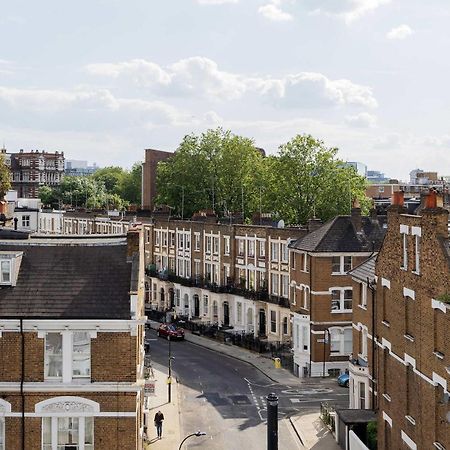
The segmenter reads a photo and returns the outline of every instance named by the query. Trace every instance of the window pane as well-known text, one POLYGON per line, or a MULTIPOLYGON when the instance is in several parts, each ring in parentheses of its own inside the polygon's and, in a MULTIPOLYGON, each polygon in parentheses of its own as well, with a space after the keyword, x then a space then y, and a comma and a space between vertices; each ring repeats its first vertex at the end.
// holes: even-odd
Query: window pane
POLYGON ((336 330, 332 330, 331 333, 331 339, 330 352, 335 352, 339 353, 340 351, 340 342, 341 340, 339 332, 336 330))
POLYGON ((51 447, 51 417, 44 417, 42 420, 42 425, 43 429, 42 434, 42 441, 43 445, 50 445, 50 449, 51 447))
POLYGON ((340 271, 340 257, 338 256, 333 256, 332 259, 332 273, 339 273, 340 271))
POLYGON ((344 293, 344 309, 352 309, 352 290, 345 290, 344 293))
POLYGON ((1 276, 2 282, 10 282, 10 267, 11 269, 10 261, 1 261, 1 276))
POLYGON ((90 335, 86 332, 73 332, 73 352, 72 356, 73 360, 72 362, 73 374, 74 377, 90 377, 90 335))
POLYGON ((340 291, 338 290, 333 290, 331 294, 332 295, 331 310, 337 310, 341 309, 340 306, 340 291))
POLYGON ((57 441, 58 445, 78 444, 79 432, 79 418, 63 417, 59 417, 57 420, 58 424, 58 428, 57 432, 58 436, 58 440, 57 441))
POLYGON ((352 269, 352 257, 350 256, 345 256, 344 259, 344 272, 346 272, 352 269))
POLYGON ((62 377, 62 335, 59 333, 47 333, 46 337, 45 350, 45 377, 62 377))
MULTIPOLYGON (((91 417, 86 417, 85 420, 85 444, 93 444, 94 442, 94 427, 93 418, 91 417)), ((93 448, 93 446, 91 447, 84 447, 87 448, 93 448)))

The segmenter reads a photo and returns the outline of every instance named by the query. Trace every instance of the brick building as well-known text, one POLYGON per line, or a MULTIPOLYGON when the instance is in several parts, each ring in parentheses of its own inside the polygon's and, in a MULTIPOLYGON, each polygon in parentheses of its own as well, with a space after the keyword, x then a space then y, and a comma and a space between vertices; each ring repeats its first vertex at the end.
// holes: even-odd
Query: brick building
POLYGON ((158 163, 166 160, 171 157, 174 153, 153 149, 146 149, 144 162, 142 166, 142 209, 152 211, 154 206, 154 200, 157 194, 156 182, 157 168, 158 163))
POLYGON ((151 308, 160 310, 173 309, 177 315, 182 315, 191 320, 233 327, 235 331, 247 333, 268 341, 289 342, 291 333, 289 301, 289 285, 290 281, 288 243, 306 234, 307 230, 296 228, 280 228, 256 225, 219 224, 214 217, 205 217, 205 221, 171 221, 163 220, 144 225, 146 244, 146 258, 151 268, 148 282, 149 292, 148 304, 151 308))
POLYGON ((2 154, 7 155, 5 160, 10 167, 11 173, 11 189, 16 190, 19 198, 39 198, 39 190, 40 186, 55 186, 59 184, 64 175, 64 153, 56 151, 54 153, 34 151, 25 152, 21 150, 17 153, 6 154, 6 150, 2 148, 2 154))
POLYGON ((63 237, 41 238, 29 237, 28 233, 0 230, 0 449, 50 450, 69 449, 85 450, 102 449, 141 449, 143 430, 143 297, 143 233, 137 230, 130 231, 127 237, 84 237, 76 240, 63 237))
POLYGON ((352 216, 339 216, 322 225, 317 221, 311 223, 316 229, 304 237, 290 244, 291 256, 291 310, 293 314, 293 330, 294 372, 300 376, 324 376, 338 374, 348 367, 348 357, 352 350, 352 327, 353 295, 352 278, 346 273, 380 248, 384 233, 381 219, 374 214, 370 217, 363 217, 359 208, 352 208, 352 216))
POLYGON ((449 357, 450 339, 450 254, 448 224, 448 211, 442 207, 442 200, 434 191, 429 194, 424 208, 416 215, 407 214, 403 204, 403 192, 394 195, 394 202, 388 212, 388 227, 385 240, 376 260, 372 259, 353 271, 355 286, 358 291, 358 309, 354 309, 354 342, 353 357, 350 366, 350 406, 354 408, 371 408, 377 411, 378 421, 378 447, 385 449, 450 449, 450 412, 449 403, 450 361, 449 357))

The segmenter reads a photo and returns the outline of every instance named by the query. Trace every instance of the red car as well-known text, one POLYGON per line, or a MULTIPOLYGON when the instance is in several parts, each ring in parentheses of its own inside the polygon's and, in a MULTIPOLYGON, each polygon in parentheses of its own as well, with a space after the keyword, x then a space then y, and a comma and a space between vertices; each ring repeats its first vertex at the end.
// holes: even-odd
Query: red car
POLYGON ((157 331, 157 335, 160 337, 165 337, 169 340, 173 340, 177 339, 182 340, 184 339, 184 330, 180 328, 177 328, 175 325, 171 324, 161 324, 158 330, 157 331))

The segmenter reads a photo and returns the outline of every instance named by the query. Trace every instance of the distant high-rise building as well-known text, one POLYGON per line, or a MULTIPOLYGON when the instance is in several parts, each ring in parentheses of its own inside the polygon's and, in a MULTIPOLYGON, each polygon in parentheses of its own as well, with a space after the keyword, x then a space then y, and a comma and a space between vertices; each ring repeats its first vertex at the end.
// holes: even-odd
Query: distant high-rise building
POLYGON ((353 167, 360 176, 367 177, 367 166, 364 164, 360 162, 354 162, 350 161, 345 163, 346 166, 350 166, 353 167))
POLYGON ((94 162, 92 166, 89 166, 87 161, 81 160, 67 160, 65 167, 65 175, 70 176, 84 176, 91 175, 96 172, 99 168, 95 162, 94 162))

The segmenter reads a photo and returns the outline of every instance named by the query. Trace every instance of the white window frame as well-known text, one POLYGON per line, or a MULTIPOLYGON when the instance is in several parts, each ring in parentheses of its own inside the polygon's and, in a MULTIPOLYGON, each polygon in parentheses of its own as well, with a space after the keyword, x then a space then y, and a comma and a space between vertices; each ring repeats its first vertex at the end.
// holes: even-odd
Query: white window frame
POLYGON ((352 344, 350 341, 349 350, 347 353, 345 350, 345 331, 350 332, 350 336, 352 336, 352 326, 348 327, 330 327, 329 329, 331 341, 330 344, 330 353, 334 356, 338 356, 349 355, 352 351, 352 344), (337 342, 337 350, 333 350, 332 343, 334 342, 336 346, 337 342), (338 335, 338 339, 334 339, 332 338, 338 335))
POLYGON ((12 264, 10 259, 0 259, 0 284, 5 284, 10 285, 12 281, 12 264), (1 266, 3 265, 4 264, 8 265, 7 274, 8 272, 8 279, 4 278, 3 274, 3 270, 1 266))
POLYGON ((224 255, 230 255, 230 236, 224 236, 224 255))
POLYGON ((351 313, 353 309, 346 309, 344 308, 345 304, 345 300, 349 300, 345 298, 345 292, 347 291, 351 291, 352 293, 352 306, 353 304, 353 291, 351 286, 348 287, 331 287, 329 291, 331 295, 331 307, 330 309, 332 314, 339 313, 351 313), (332 309, 333 305, 333 291, 339 291, 340 294, 339 299, 339 308, 337 309, 332 309))
POLYGON ((194 235, 194 251, 200 251, 200 234, 199 232, 195 232, 194 235))
POLYGON ((271 259, 270 257, 271 262, 278 262, 279 260, 279 243, 278 241, 275 241, 271 242, 271 248, 270 246, 271 252, 271 259))
POLYGON ((409 234, 409 226, 401 224, 400 225, 400 232, 402 239, 402 262, 401 269, 406 271, 408 268, 408 242, 407 237, 409 234))
POLYGON ((30 222, 31 218, 30 215, 22 215, 21 217, 21 221, 22 227, 29 228, 30 226, 30 222))
MULTIPOLYGON (((44 339, 44 357, 46 360, 46 344, 47 334, 52 333, 60 333, 62 336, 62 373, 61 377, 51 377, 46 375, 46 369, 44 366, 44 381, 54 382, 57 381, 64 383, 72 383, 75 378, 79 382, 90 382, 92 374, 92 346, 89 347, 90 355, 90 365, 89 376, 73 376, 73 360, 74 356, 73 347, 73 332, 84 332, 87 330, 68 330, 60 331, 54 330, 56 331, 38 331, 38 337, 44 339)), ((96 331, 87 331, 91 340, 96 337, 96 331)))
POLYGON ((353 260, 352 256, 348 255, 336 255, 331 258, 334 258, 338 257, 340 258, 339 265, 339 271, 337 272, 333 271, 333 266, 332 269, 331 275, 346 275, 347 273, 345 270, 345 258, 350 258, 350 269, 348 270, 351 270, 353 266, 353 260))

